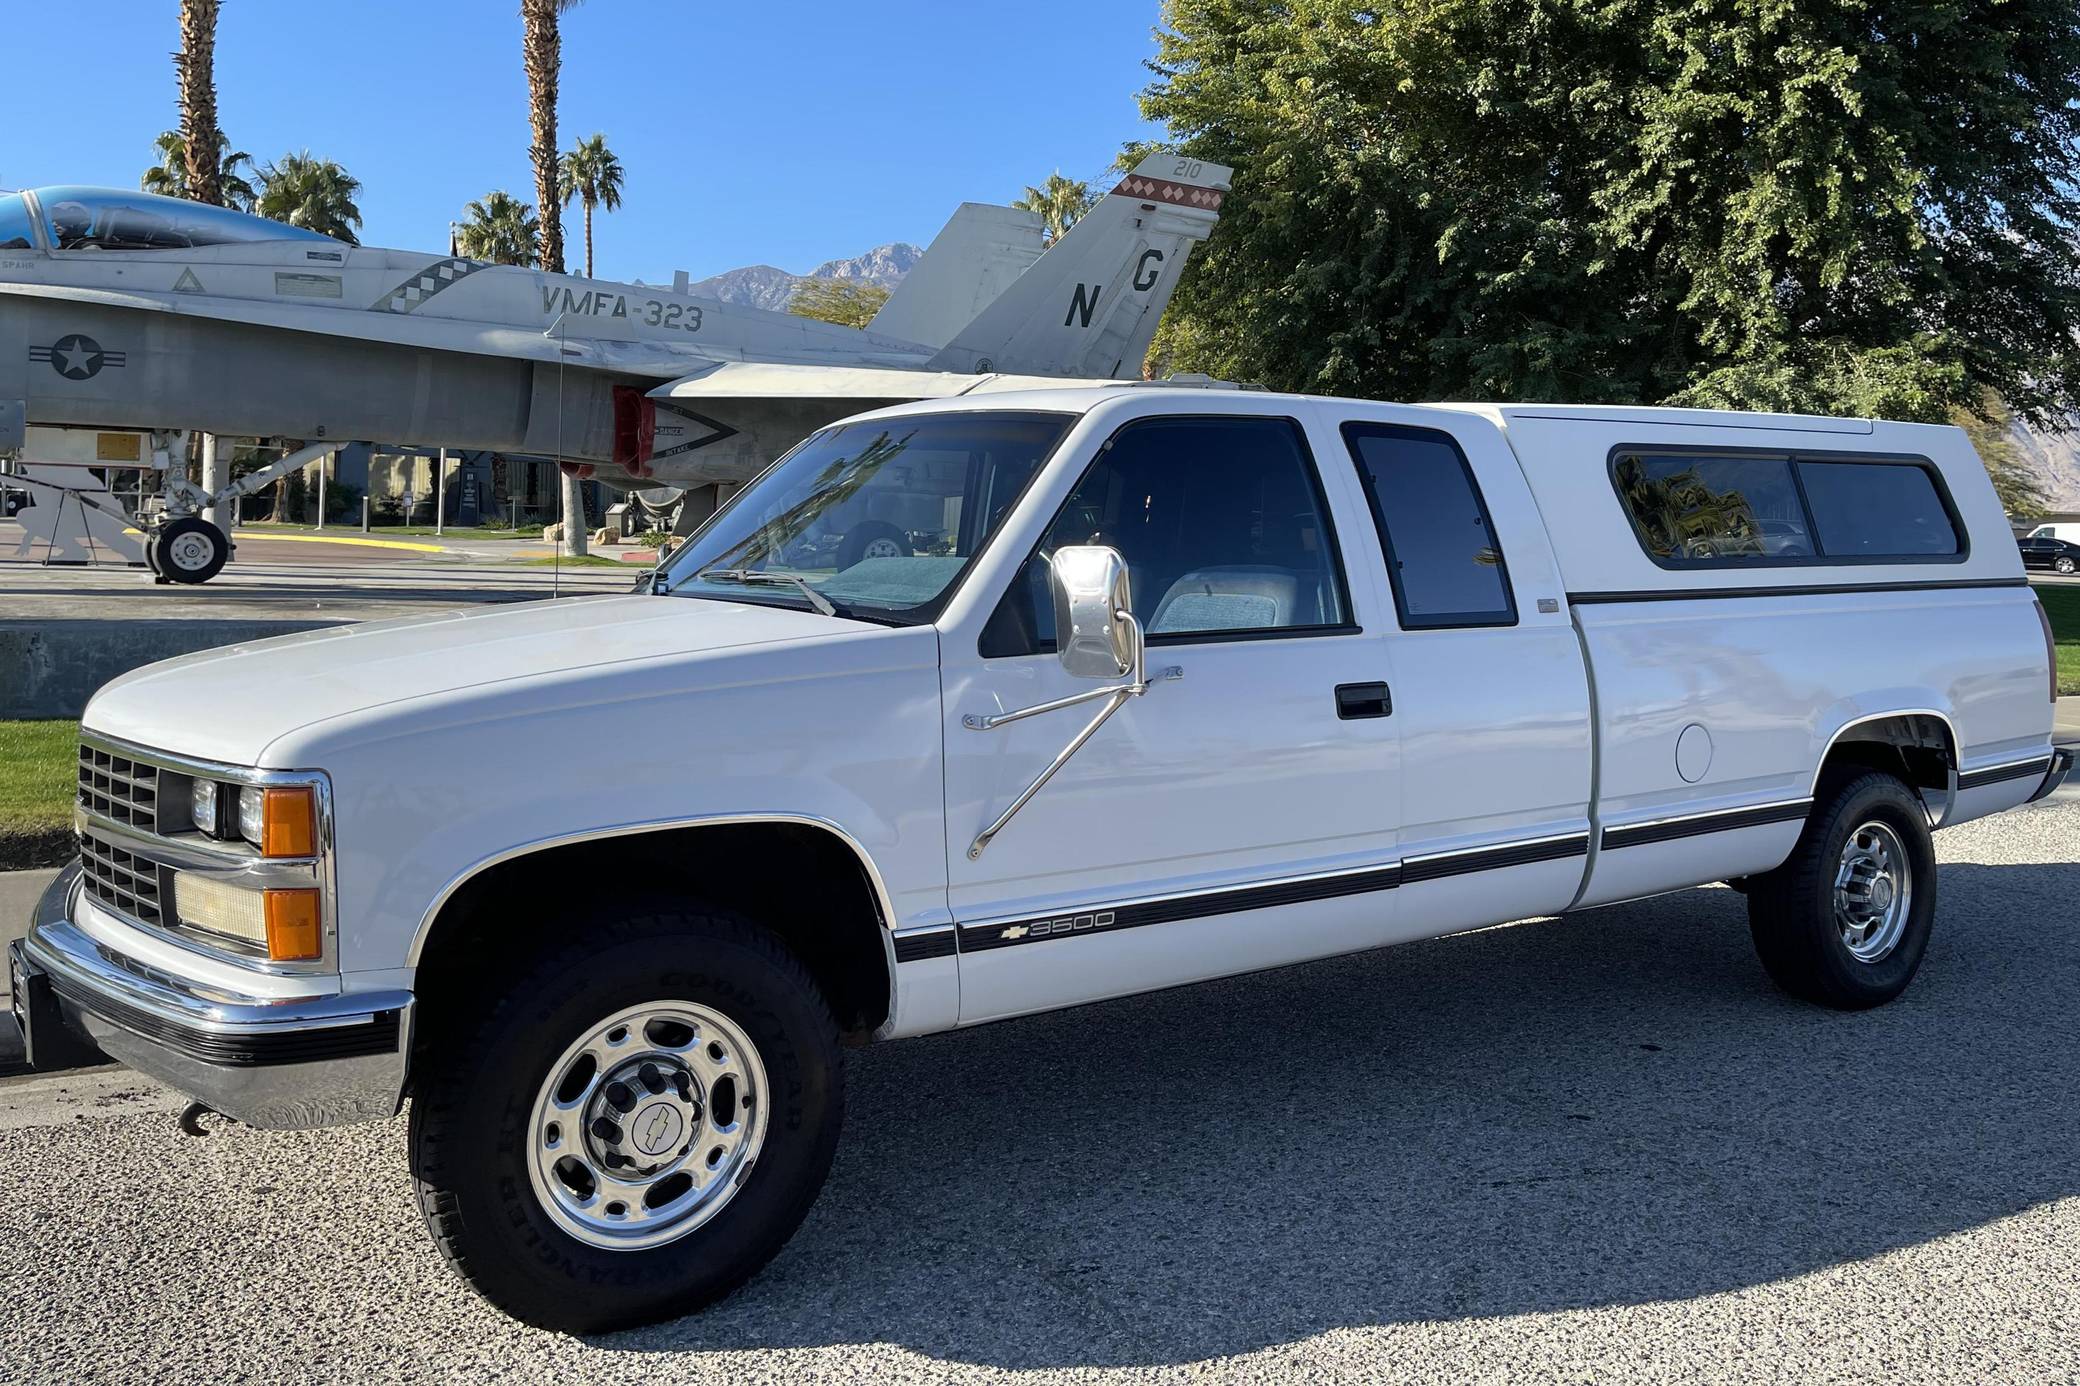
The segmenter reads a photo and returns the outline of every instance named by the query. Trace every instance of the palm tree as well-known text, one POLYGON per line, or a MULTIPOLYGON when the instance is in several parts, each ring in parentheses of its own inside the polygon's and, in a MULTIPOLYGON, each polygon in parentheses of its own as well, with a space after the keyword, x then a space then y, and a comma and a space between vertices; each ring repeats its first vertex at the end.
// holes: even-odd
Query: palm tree
POLYGON ((174 56, 177 73, 182 136, 186 161, 187 197, 211 205, 224 205, 224 193, 221 185, 222 137, 218 125, 213 71, 215 34, 220 0, 180 0, 181 51, 174 56))
POLYGON ((581 200, 584 208, 585 274, 589 279, 594 273, 593 240, 593 216, 596 205, 612 212, 621 206, 624 175, 623 165, 605 145, 603 132, 591 137, 579 142, 563 156, 560 171, 565 203, 575 196, 581 200))
MULTIPOLYGON (((564 264, 557 144, 557 88, 560 69, 560 16, 579 0, 521 0, 520 12, 523 22, 523 58, 529 86, 532 143, 530 148, 539 212, 538 236, 540 268, 550 273, 563 274, 564 264)), ((581 480, 568 470, 561 470, 562 550, 581 557, 587 551, 581 480)))
POLYGON ((489 193, 483 199, 470 202, 464 210, 464 220, 457 231, 457 247, 460 253, 470 258, 505 265, 526 265, 532 260, 539 228, 534 208, 500 189, 489 193))
POLYGON ((334 161, 316 159, 307 151, 286 154, 275 163, 258 169, 261 187, 255 208, 259 215, 356 245, 362 217, 354 200, 362 185, 334 161))
MULTIPOLYGON (((148 192, 192 200, 188 181, 185 142, 178 130, 168 130, 154 141, 160 161, 145 171, 140 180, 140 187, 148 192)), ((223 153, 220 165, 219 186, 224 205, 243 211, 252 211, 258 194, 242 171, 252 166, 251 156, 242 150, 223 153)))
POLYGON ((1012 203, 1013 207, 1037 213, 1043 218, 1045 242, 1050 244, 1067 232, 1096 202, 1086 182, 1065 177, 1057 170, 1039 187, 1028 186, 1024 196, 1012 203))
POLYGON ((559 187, 560 166, 557 151, 557 97, 560 68, 560 16, 580 0, 521 0, 520 14, 523 20, 523 57, 529 88, 532 140, 530 155, 535 177, 536 205, 539 209, 539 267, 552 273, 564 273, 563 242, 560 211, 563 201, 559 187))

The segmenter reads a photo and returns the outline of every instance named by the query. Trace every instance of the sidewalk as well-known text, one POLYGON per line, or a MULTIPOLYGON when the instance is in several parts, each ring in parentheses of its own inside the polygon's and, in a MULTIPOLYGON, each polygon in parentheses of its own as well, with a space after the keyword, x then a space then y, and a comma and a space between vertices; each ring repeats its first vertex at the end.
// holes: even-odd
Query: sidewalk
POLYGON ((2059 745, 2080 745, 2080 695, 2069 695, 2058 699, 2055 707, 2054 740, 2059 745))

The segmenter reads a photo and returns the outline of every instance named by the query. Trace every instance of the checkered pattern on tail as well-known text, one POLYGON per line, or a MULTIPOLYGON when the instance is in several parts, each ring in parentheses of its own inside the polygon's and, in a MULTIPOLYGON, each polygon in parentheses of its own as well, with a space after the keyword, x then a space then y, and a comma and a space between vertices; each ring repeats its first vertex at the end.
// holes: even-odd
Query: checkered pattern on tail
POLYGON ((372 310, 407 314, 439 292, 475 272, 486 267, 484 263, 460 257, 449 257, 435 262, 414 274, 370 306, 372 310))

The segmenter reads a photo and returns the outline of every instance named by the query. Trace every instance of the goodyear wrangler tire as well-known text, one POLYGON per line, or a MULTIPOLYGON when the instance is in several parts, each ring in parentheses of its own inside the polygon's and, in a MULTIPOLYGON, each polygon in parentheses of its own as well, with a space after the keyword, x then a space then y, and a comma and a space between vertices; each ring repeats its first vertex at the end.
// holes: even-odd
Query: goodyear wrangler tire
POLYGON ((409 1133, 411 1164, 422 1214, 443 1256, 480 1295, 512 1316, 539 1327, 579 1333, 603 1332, 687 1314, 735 1290, 779 1251, 806 1215, 829 1171, 842 1118, 842 1069, 833 1017, 806 970, 774 937, 744 921, 716 912, 659 907, 632 917, 577 920, 563 935, 584 941, 553 948, 495 988, 479 1012, 430 1033, 419 1054, 409 1133))
POLYGON ((1936 907, 1937 879, 1930 828, 1921 802, 1903 782, 1889 775, 1874 772, 1827 778, 1790 859, 1775 871, 1750 880, 1748 906, 1751 934, 1759 957, 1772 979, 1789 994, 1834 1009, 1866 1009, 1895 999, 1913 979, 1926 952, 1936 907))

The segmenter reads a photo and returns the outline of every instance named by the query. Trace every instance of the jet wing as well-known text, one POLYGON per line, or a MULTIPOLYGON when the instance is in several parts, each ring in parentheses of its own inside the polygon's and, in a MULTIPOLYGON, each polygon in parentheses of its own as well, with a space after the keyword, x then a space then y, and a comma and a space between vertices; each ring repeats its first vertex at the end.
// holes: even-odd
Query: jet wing
POLYGON ((560 342, 541 331, 461 320, 335 308, 320 308, 207 296, 0 281, 0 294, 212 319, 281 330, 351 338, 416 348, 550 362, 641 376, 675 378, 717 358, 694 347, 588 337, 560 342))
POLYGON ((1104 382, 1068 380, 1061 377, 966 373, 862 366, 830 366, 753 362, 718 362, 648 391, 650 398, 659 400, 778 399, 827 399, 841 401, 904 401, 1019 389, 1054 388, 1104 382))

